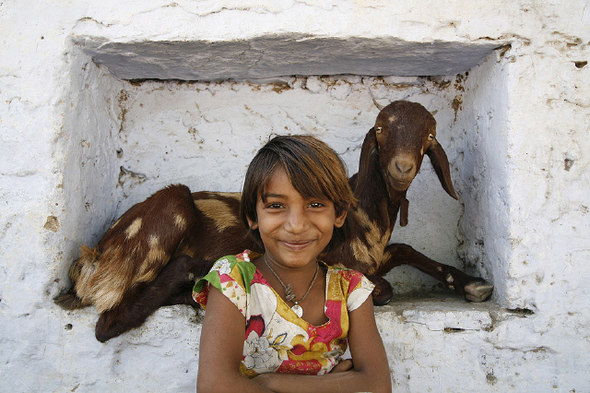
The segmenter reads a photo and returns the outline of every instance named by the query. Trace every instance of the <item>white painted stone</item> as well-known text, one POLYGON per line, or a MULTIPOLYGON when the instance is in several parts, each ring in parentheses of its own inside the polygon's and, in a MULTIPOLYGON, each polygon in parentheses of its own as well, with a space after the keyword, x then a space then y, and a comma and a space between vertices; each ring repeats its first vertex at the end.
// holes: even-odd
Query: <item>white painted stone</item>
MULTIPOLYGON (((185 182, 195 189, 239 190, 244 169, 254 152, 271 134, 308 132, 327 141, 343 156, 351 173, 356 171, 359 147, 376 114, 372 98, 383 104, 401 98, 419 101, 436 114, 440 142, 448 152, 459 203, 443 194, 427 160, 410 191, 410 224, 395 231, 393 240, 408 243, 431 257, 487 277, 496 286, 492 302, 476 306, 454 298, 405 299, 377 310, 377 320, 387 349, 396 392, 455 391, 580 392, 590 390, 590 312, 588 223, 590 96, 589 78, 589 8, 588 0, 452 2, 350 1, 180 1, 146 0, 141 2, 25 1, 0 3, 0 289, 1 391, 194 391, 200 326, 193 310, 179 305, 158 310, 142 327, 101 345, 94 338, 95 309, 66 312, 53 305, 52 298, 67 285, 67 270, 80 245, 96 243, 108 225, 127 208, 170 182, 185 182), (160 82, 128 83, 120 78, 201 79, 196 83, 160 82)), ((434 291, 439 285, 411 268, 397 268, 388 277, 398 293, 434 291)))
POLYGON ((427 312, 417 309, 404 311, 402 315, 405 319, 407 323, 415 323, 425 325, 431 330, 447 330, 451 331, 472 330, 482 330, 491 328, 492 324, 491 316, 486 312, 480 312, 468 310, 450 311, 447 306, 444 304, 435 310, 428 310, 427 312))

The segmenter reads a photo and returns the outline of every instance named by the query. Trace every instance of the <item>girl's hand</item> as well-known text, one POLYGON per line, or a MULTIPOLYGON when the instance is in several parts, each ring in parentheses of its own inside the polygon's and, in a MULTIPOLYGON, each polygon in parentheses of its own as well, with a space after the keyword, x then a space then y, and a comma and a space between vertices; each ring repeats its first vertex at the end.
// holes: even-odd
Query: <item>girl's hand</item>
POLYGON ((352 359, 347 359, 342 361, 333 368, 330 373, 333 373, 344 372, 352 370, 354 366, 353 363, 352 359))
POLYGON ((251 379, 251 381, 255 382, 259 385, 261 386, 268 387, 270 383, 272 378, 272 374, 270 373, 266 373, 258 375, 251 379))

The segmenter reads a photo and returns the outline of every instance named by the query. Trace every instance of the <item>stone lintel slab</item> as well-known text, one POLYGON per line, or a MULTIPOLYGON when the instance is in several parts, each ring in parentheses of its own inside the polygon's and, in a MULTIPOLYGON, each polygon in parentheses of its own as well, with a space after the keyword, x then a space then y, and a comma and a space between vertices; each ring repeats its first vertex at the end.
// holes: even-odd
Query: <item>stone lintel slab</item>
POLYGON ((147 79, 207 81, 228 80, 250 80, 295 75, 307 76, 314 75, 333 75, 350 74, 372 76, 419 76, 452 75, 463 73, 482 62, 485 57, 503 43, 486 41, 473 43, 440 41, 426 42, 408 42, 395 37, 381 38, 365 38, 311 37, 299 35, 277 36, 273 35, 244 40, 222 41, 160 41, 112 42, 102 38, 78 36, 74 42, 96 62, 105 66, 118 78, 126 80, 143 80, 147 79))

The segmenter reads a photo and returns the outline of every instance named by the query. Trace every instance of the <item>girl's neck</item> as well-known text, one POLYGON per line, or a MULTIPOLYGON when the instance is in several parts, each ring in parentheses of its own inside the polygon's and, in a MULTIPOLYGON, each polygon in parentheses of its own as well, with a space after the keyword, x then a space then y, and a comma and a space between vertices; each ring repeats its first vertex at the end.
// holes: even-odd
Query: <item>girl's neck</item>
POLYGON ((326 270, 315 260, 302 267, 296 268, 285 268, 283 265, 273 264, 271 260, 265 260, 265 255, 253 261, 257 268, 263 275, 266 281, 297 315, 301 316, 305 320, 315 326, 319 326, 329 321, 324 312, 325 299, 326 270))
POLYGON ((308 289, 317 271, 318 273, 317 281, 324 276, 323 271, 316 260, 312 261, 304 266, 291 268, 282 265, 275 262, 264 255, 253 262, 256 267, 262 273, 266 280, 275 290, 278 293, 285 298, 285 287, 290 285, 295 295, 295 299, 300 299, 308 289))
MULTIPOLYGON (((299 282, 300 281, 309 283, 309 278, 316 272, 317 260, 315 259, 302 266, 292 267, 276 262, 265 253, 261 258, 261 265, 274 276, 276 275, 288 285, 291 281, 299 282), (289 279, 289 282, 284 281, 289 279)), ((295 283, 291 284, 295 286, 295 283)))

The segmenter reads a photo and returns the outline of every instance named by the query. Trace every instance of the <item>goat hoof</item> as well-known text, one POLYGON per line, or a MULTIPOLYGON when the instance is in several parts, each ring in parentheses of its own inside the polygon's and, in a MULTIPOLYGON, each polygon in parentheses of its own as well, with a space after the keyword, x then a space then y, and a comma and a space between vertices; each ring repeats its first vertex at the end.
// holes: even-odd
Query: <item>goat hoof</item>
POLYGON ((54 302, 61 307, 66 310, 72 310, 84 308, 88 306, 88 304, 85 304, 77 295, 73 289, 66 293, 58 296, 54 298, 54 302))
POLYGON ((393 297, 393 293, 391 289, 392 288, 387 288, 386 287, 384 291, 379 291, 376 286, 376 288, 373 292, 373 304, 376 306, 382 306, 387 304, 391 301, 393 297))
POLYGON ((386 298, 378 296, 377 297, 373 297, 373 304, 376 306, 382 306, 386 305, 391 301, 392 297, 388 297, 386 298))
POLYGON ((393 297, 393 291, 390 283, 382 277, 377 275, 367 277, 375 286, 372 293, 373 304, 377 306, 381 306, 385 305, 389 303, 393 297))
POLYGON ((482 302, 489 298, 493 290, 494 286, 486 281, 482 279, 481 280, 475 281, 468 284, 464 286, 465 295, 465 299, 472 302, 482 302))

